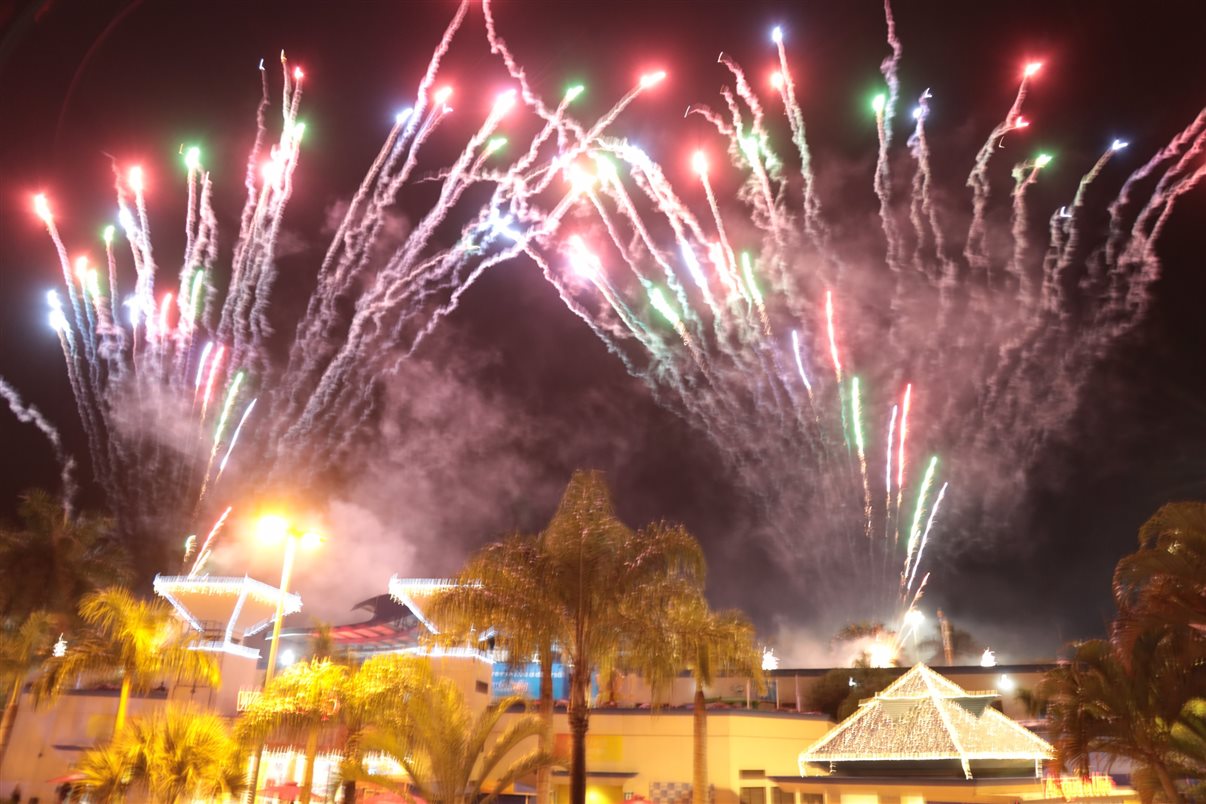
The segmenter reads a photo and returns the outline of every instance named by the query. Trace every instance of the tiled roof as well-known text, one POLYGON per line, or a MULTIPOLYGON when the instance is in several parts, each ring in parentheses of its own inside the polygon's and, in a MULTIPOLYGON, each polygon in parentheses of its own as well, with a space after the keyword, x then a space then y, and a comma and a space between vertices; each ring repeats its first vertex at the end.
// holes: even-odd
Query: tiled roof
POLYGON ((1043 760, 1052 758, 1053 749, 1049 744, 989 705, 997 694, 969 692, 922 664, 918 664, 873 698, 862 703, 859 709, 800 755, 801 768, 810 763, 886 761, 959 760, 968 779, 972 776, 970 762, 978 760, 1043 760))

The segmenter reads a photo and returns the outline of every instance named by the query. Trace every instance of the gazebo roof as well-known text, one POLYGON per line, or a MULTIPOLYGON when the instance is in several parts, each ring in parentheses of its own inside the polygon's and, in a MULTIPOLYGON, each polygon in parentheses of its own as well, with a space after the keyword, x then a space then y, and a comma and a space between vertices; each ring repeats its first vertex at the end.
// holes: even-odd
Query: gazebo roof
POLYGON ((1049 744, 990 705, 997 693, 969 692, 922 664, 918 664, 870 700, 862 702, 857 710, 799 756, 801 772, 807 763, 873 762, 958 760, 968 778, 972 777, 970 762, 975 761, 1027 760, 1036 762, 1052 758, 1053 750, 1049 744))

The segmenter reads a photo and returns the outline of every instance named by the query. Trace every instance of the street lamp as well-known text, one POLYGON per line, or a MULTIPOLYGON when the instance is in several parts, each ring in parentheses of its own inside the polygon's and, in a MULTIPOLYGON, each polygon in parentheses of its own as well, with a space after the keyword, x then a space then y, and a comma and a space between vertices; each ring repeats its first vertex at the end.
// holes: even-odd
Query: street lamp
MULTIPOLYGON (((276 544, 284 541, 285 547, 280 584, 273 624, 273 631, 264 683, 265 690, 275 673, 280 635, 284 611, 284 604, 290 582, 298 543, 313 548, 323 540, 320 536, 311 532, 300 530, 292 525, 284 517, 274 514, 265 514, 257 521, 255 529, 258 540, 268 544, 276 544)), ((250 782, 245 801, 252 804, 256 801, 263 750, 261 742, 254 756, 249 778, 250 782)))
POLYGON ((298 542, 307 547, 317 546, 322 540, 320 536, 311 532, 300 530, 290 524, 285 518, 275 514, 261 516, 256 525, 256 534, 259 540, 269 544, 275 544, 284 541, 285 547, 280 585, 273 625, 273 632, 265 678, 265 686, 270 682, 275 672, 281 627, 283 618, 285 597, 288 593, 298 542))

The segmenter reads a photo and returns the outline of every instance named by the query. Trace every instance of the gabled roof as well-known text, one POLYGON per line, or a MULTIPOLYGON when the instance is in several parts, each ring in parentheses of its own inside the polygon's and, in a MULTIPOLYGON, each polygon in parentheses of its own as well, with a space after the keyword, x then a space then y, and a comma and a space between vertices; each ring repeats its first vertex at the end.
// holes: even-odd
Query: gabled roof
POLYGON ((969 692, 922 664, 918 664, 873 698, 860 704, 860 708, 800 755, 801 775, 807 763, 949 760, 958 759, 968 779, 972 777, 970 762, 981 760, 1044 760, 1052 758, 1053 750, 1048 743, 989 705, 997 694, 969 692))

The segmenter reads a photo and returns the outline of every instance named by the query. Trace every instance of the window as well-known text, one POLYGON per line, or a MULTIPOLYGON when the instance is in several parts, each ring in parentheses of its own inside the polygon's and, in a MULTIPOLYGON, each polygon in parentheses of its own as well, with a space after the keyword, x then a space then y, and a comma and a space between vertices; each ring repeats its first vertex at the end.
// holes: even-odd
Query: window
POLYGON ((772 804, 795 804, 795 793, 784 790, 778 787, 771 788, 772 798, 772 804))
POLYGON ((742 787, 740 790, 740 804, 766 804, 766 787, 742 787))
POLYGON ((824 798, 823 794, 815 793, 800 793, 800 804, 824 804, 824 798))
POLYGON ((741 770, 739 773, 739 778, 743 780, 764 779, 766 778, 765 770, 741 770))
POLYGON ((475 692, 483 694, 489 694, 489 686, 488 682, 478 680, 475 683, 475 692))

